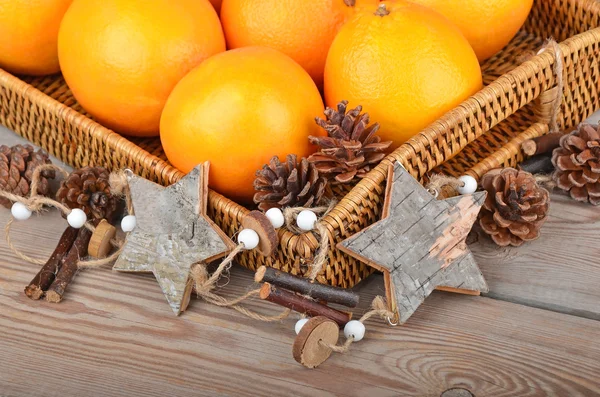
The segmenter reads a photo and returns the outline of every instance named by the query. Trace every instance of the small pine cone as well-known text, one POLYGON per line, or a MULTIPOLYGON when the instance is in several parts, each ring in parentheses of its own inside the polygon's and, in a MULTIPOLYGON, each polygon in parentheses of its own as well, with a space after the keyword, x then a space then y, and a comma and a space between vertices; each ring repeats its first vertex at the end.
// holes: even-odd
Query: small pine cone
POLYGON ((560 141, 560 147, 553 150, 552 162, 556 169, 553 177, 558 187, 570 193, 571 197, 577 201, 588 202, 594 205, 600 205, 600 133, 598 128, 588 124, 582 124, 579 129, 562 137, 560 141))
POLYGON ((308 207, 317 205, 322 197, 325 190, 326 182, 325 178, 319 176, 317 168, 304 157, 298 164, 296 155, 288 155, 284 164, 275 155, 268 164, 264 165, 262 169, 257 171, 254 186, 255 190, 254 201, 263 212, 274 207, 278 208, 296 206, 308 207))
POLYGON ((385 151, 392 145, 391 141, 381 142, 381 138, 375 134, 379 129, 379 123, 369 124, 369 113, 361 113, 363 107, 359 106, 346 112, 348 101, 343 101, 338 104, 337 110, 327 108, 324 113, 327 119, 315 118, 316 123, 328 133, 327 137, 309 136, 310 142, 321 147, 320 151, 309 156, 308 160, 316 166, 320 174, 339 183, 350 183, 355 177, 362 178, 377 164, 386 156, 385 151))
POLYGON ((109 180, 109 173, 104 167, 87 167, 72 172, 62 183, 56 195, 58 201, 70 208, 79 208, 83 210, 89 218, 97 220, 106 218, 109 219, 116 210, 117 202, 116 198, 111 194, 109 180))
POLYGON ((524 171, 518 171, 512 168, 504 169, 496 169, 489 172, 481 179, 481 184, 488 194, 479 216, 479 222, 484 232, 490 235, 494 242, 500 246, 520 246, 526 241, 538 239, 540 229, 547 216, 550 200, 548 191, 538 185, 533 175, 524 171))
MULTIPOLYGON (((48 154, 41 149, 35 151, 32 145, 16 145, 11 147, 4 145, 0 145, 0 189, 24 197, 30 193, 30 189, 33 173, 36 167, 46 164, 51 164, 48 154)), ((40 175, 37 194, 46 196, 50 192, 48 179, 52 179, 56 176, 54 170, 44 170, 40 175)), ((10 209, 11 203, 8 199, 0 198, 0 204, 10 209)))

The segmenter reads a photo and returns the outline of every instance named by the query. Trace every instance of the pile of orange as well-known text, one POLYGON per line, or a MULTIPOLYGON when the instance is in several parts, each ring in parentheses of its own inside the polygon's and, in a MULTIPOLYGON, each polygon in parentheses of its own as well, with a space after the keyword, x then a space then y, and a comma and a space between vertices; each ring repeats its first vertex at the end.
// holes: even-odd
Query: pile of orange
POLYGON ((304 157, 316 149, 308 144, 307 136, 321 133, 313 121, 324 112, 323 98, 331 108, 344 99, 352 106, 361 105, 381 126, 380 135, 398 146, 481 88, 482 82, 479 62, 491 57, 509 42, 523 24, 532 6, 532 0, 449 1, 443 0, 267 0, 72 0, 5 0, 0 5, 0 67, 18 74, 41 75, 61 72, 77 101, 100 123, 125 135, 159 136, 171 164, 186 172, 202 161, 211 161, 211 186, 227 196, 243 202, 252 199, 254 172, 275 155, 297 154, 304 157))

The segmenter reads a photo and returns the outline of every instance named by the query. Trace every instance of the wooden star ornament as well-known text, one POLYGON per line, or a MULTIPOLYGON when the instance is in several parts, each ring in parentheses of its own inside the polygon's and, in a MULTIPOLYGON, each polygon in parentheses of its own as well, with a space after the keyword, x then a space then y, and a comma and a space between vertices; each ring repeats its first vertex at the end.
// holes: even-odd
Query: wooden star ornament
POLYGON ((196 167, 178 182, 168 187, 164 187, 135 175, 128 177, 129 186, 136 219, 136 227, 127 237, 124 249, 113 267, 114 270, 128 272, 153 272, 172 310, 178 315, 185 310, 189 302, 192 286, 190 275, 191 266, 196 263, 212 261, 225 255, 234 248, 234 244, 207 216, 208 173, 209 163, 204 163, 196 167))
POLYGON ((338 244, 338 248, 353 257, 383 272, 389 309, 397 315, 395 322, 404 323, 435 288, 474 294, 488 291, 487 285, 465 241, 475 221, 486 196, 484 191, 439 201, 432 195, 405 170, 400 163, 396 163, 388 172, 387 186, 381 220, 338 244))

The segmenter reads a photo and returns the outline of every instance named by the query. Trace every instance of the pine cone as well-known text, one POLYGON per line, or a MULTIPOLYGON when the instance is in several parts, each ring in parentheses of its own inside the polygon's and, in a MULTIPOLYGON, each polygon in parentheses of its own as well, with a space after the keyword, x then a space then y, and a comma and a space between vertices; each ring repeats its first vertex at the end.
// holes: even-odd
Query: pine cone
POLYGON ((491 170, 481 180, 481 184, 488 194, 480 214, 480 224, 485 233, 489 234, 495 243, 501 246, 520 246, 526 241, 538 239, 540 229, 547 216, 550 198, 547 190, 539 186, 532 174, 511 168, 491 170))
POLYGON ((582 124, 579 129, 562 137, 560 141, 560 146, 553 151, 552 162, 556 169, 553 177, 558 187, 570 193, 571 197, 578 201, 588 202, 594 205, 600 205, 600 133, 597 127, 587 124, 582 124))
MULTIPOLYGON (((41 149, 35 151, 32 145, 16 145, 11 147, 4 145, 0 145, 0 189, 24 197, 28 195, 30 191, 30 186, 34 170, 37 166, 45 164, 51 164, 48 154, 41 149)), ((38 185, 38 194, 46 196, 49 192, 49 184, 48 179, 52 179, 56 176, 54 170, 45 170, 39 175, 41 176, 38 185)), ((10 209, 11 203, 8 199, 0 198, 0 204, 10 209)))
POLYGON ((116 198, 111 194, 109 182, 109 173, 104 167, 87 167, 72 172, 62 183, 56 195, 58 201, 70 208, 79 208, 83 210, 87 216, 97 220, 105 218, 109 219, 116 210, 117 202, 116 198))
POLYGON ((317 168, 304 157, 298 164, 296 155, 287 155, 286 162, 281 163, 277 156, 273 157, 270 162, 257 171, 254 187, 257 192, 254 196, 254 201, 263 212, 274 207, 280 207, 301 206, 310 207, 318 204, 324 193, 326 184, 325 178, 319 176, 317 168))
POLYGON ((308 160, 316 166, 320 174, 329 179, 335 178, 337 183, 348 183, 356 177, 360 178, 365 176, 369 171, 385 157, 384 151, 390 147, 391 141, 381 142, 381 138, 375 135, 379 128, 379 124, 375 123, 369 126, 369 117, 368 113, 361 114, 362 107, 358 106, 346 113, 348 101, 344 100, 338 104, 337 111, 328 107, 324 113, 327 119, 315 118, 316 123, 327 131, 328 137, 321 137, 309 136, 310 142, 321 147, 320 151, 309 156, 308 160))

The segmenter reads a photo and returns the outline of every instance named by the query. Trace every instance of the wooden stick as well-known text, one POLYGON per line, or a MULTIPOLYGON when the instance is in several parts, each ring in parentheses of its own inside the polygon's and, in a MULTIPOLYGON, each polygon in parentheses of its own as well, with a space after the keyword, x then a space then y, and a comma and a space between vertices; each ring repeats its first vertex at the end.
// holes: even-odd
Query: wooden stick
POLYGON ((519 169, 534 174, 547 174, 552 172, 555 168, 551 161, 551 157, 547 154, 541 154, 532 157, 526 160, 519 165, 519 169))
POLYGON ((273 285, 305 295, 307 295, 317 300, 340 304, 349 307, 356 307, 359 302, 359 296, 354 292, 344 289, 318 283, 313 283, 308 279, 280 271, 270 267, 260 266, 255 274, 255 281, 259 283, 262 282, 267 282, 273 285))
POLYGON ((534 140, 533 139, 529 139, 524 141, 521 143, 521 148, 524 154, 531 156, 535 155, 536 149, 537 151, 537 146, 534 140))
POLYGON ((36 300, 40 299, 45 291, 49 288, 60 268, 62 259, 72 246, 78 234, 78 230, 71 227, 68 227, 63 233, 54 251, 44 266, 40 270, 29 284, 24 290, 25 294, 30 298, 36 300))
POLYGON ((563 135, 562 133, 552 133, 524 141, 521 145, 521 147, 524 153, 530 156, 552 152, 555 148, 559 147, 561 139, 563 135))
POLYGON ((54 281, 46 293, 46 299, 48 302, 59 303, 62 299, 64 293, 67 287, 74 277, 78 269, 77 263, 79 259, 86 256, 89 242, 92 235, 91 231, 84 227, 82 227, 78 232, 77 237, 67 255, 63 258, 61 267, 54 281))
POLYGON ((288 308, 294 311, 305 314, 312 317, 320 316, 324 316, 334 321, 342 328, 352 318, 352 313, 339 311, 306 298, 286 290, 277 288, 268 283, 264 283, 260 291, 259 295, 261 299, 269 301, 288 308))

